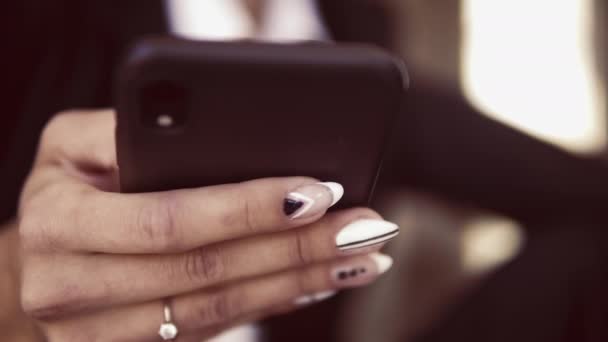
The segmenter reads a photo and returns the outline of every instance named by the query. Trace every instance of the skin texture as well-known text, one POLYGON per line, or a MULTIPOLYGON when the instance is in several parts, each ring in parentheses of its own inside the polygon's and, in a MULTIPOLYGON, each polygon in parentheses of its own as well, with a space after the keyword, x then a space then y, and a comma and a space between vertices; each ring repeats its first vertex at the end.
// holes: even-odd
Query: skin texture
POLYGON ((41 333, 36 327, 33 321, 26 316, 21 309, 19 301, 19 269, 20 265, 18 228, 16 222, 6 222, 0 226, 0 309, 0 330, 3 336, 7 341, 26 342, 40 341, 42 337, 41 333))
POLYGON ((162 317, 163 298, 170 298, 174 319, 180 330, 180 341, 199 340, 210 337, 229 327, 297 309, 294 300, 299 297, 330 290, 363 286, 375 281, 381 272, 369 254, 378 251, 381 246, 370 246, 347 252, 337 250, 334 239, 341 228, 358 219, 382 219, 370 209, 360 208, 326 214, 327 205, 302 218, 292 219, 284 214, 282 204, 287 194, 301 187, 316 184, 318 180, 300 177, 262 180, 204 188, 145 194, 119 194, 114 142, 114 113, 108 110, 93 112, 74 111, 56 116, 44 131, 35 164, 21 197, 19 217, 19 236, 22 252, 20 297, 23 310, 37 322, 48 341, 158 341, 156 333, 162 317), (334 276, 335 270, 345 268, 366 269, 365 275, 342 281, 334 276), (130 329, 107 329, 122 326, 130 329))

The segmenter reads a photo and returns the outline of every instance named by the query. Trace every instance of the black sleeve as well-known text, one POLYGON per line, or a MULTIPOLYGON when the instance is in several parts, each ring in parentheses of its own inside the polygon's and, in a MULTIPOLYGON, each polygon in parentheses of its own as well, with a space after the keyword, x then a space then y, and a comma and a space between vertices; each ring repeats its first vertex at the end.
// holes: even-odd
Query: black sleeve
MULTIPOLYGON (((21 136, 28 135, 28 132, 20 132, 17 128, 25 121, 23 117, 27 104, 27 99, 35 81, 36 75, 44 59, 43 47, 41 43, 47 40, 49 31, 42 29, 50 23, 55 11, 48 6, 51 2, 28 0, 6 1, 0 13, 0 22, 3 27, 0 31, 0 41, 4 46, 0 58, 3 78, 1 88, 2 108, 0 130, 0 188, 0 222, 11 218, 15 214, 17 198, 22 178, 19 174, 28 172, 25 165, 33 153, 35 142, 16 147, 15 140, 21 136)), ((63 1, 53 1, 52 3, 61 9, 63 1)))
POLYGON ((15 216, 19 193, 31 166, 41 130, 52 115, 63 110, 78 108, 100 108, 112 106, 111 89, 116 68, 127 47, 136 39, 146 35, 165 33, 166 29, 163 4, 162 0, 132 0, 128 1, 110 0, 13 0, 3 5, 0 20, 8 27, 0 32, 1 42, 8 42, 9 49, 3 49, 1 67, 3 71, 2 104, 3 118, 8 118, 0 128, 0 175, 0 222, 15 216))
POLYGON ((391 152, 385 165, 384 186, 407 186, 433 192, 463 203, 467 203, 508 215, 525 222, 531 222, 580 217, 604 221, 604 207, 608 200, 608 169, 601 160, 578 157, 526 135, 517 130, 483 116, 468 103, 459 93, 415 81, 405 100, 404 111, 399 119, 391 152))

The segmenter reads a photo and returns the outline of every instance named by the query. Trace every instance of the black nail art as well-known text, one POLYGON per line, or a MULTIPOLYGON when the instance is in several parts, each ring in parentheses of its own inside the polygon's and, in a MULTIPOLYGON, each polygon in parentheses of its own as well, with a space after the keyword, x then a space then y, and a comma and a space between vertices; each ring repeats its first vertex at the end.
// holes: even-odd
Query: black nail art
POLYGON ((367 272, 368 271, 364 268, 357 268, 359 269, 354 269, 346 270, 338 272, 337 276, 339 280, 345 280, 349 278, 353 278, 358 276, 367 272))
POLYGON ((296 212, 301 208, 303 207, 304 203, 303 201, 291 199, 288 198, 284 200, 283 209, 285 215, 290 216, 296 212))

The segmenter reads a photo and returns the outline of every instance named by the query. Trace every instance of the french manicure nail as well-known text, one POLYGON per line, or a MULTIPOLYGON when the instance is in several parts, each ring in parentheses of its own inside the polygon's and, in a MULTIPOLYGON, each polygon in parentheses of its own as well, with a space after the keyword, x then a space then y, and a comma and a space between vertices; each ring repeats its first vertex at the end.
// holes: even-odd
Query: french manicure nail
POLYGON ((326 187, 327 187, 330 192, 332 196, 332 202, 330 206, 333 206, 343 197, 344 193, 344 189, 342 185, 338 183, 332 182, 325 182, 323 183, 317 183, 326 187))
POLYGON ((362 219, 349 224, 340 231, 336 237, 336 246, 342 251, 360 248, 382 243, 394 238, 399 234, 399 227, 395 224, 384 220, 362 219))
POLYGON ((294 300, 294 304, 298 306, 304 306, 323 301, 328 299, 332 297, 337 294, 337 291, 327 291, 323 292, 320 292, 315 294, 304 296, 302 296, 294 300))
POLYGON ((309 217, 316 215, 334 205, 340 200, 344 192, 343 188, 340 184, 331 182, 325 183, 318 183, 302 186, 288 194, 284 201, 283 208, 284 214, 293 219, 309 217))

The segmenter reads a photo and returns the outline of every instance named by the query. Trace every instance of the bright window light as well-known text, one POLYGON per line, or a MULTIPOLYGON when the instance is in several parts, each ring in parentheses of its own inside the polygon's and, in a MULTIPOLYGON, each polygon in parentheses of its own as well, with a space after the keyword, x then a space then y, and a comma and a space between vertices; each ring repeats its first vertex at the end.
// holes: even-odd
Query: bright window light
POLYGON ((464 0, 463 21, 464 27, 463 66, 465 91, 475 105, 490 116, 572 151, 590 153, 604 148, 606 141, 606 128, 602 90, 596 77, 591 45, 592 39, 591 0, 464 0))

